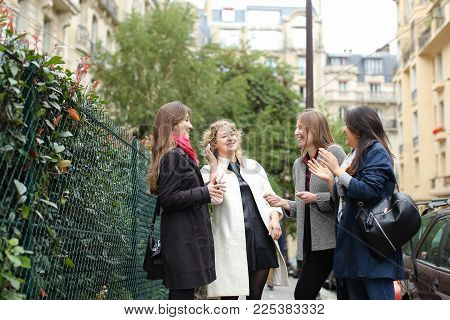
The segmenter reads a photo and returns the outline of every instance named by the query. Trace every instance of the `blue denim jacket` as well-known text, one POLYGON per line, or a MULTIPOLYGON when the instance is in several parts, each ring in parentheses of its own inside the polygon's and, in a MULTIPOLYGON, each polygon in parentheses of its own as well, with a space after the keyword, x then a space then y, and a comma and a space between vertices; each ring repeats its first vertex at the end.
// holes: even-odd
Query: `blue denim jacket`
MULTIPOLYGON (((388 153, 382 144, 378 142, 373 142, 365 151, 362 164, 356 175, 351 178, 348 187, 345 191, 345 196, 347 201, 343 211, 342 217, 337 226, 336 236, 337 240, 334 259, 334 276, 340 278, 351 278, 355 279, 367 278, 371 279, 378 278, 389 278, 395 280, 404 278, 402 254, 401 248, 387 258, 382 260, 374 255, 364 242, 362 234, 356 221, 357 205, 358 201, 362 201, 367 205, 374 205, 382 199, 393 194, 396 182, 393 168, 393 164, 388 153)), ((335 205, 336 216, 338 205, 335 205)))

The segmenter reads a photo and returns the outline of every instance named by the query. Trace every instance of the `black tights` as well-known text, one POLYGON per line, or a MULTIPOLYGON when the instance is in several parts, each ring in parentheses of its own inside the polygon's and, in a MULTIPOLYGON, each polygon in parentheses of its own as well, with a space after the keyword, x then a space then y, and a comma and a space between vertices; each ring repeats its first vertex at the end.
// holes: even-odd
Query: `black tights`
POLYGON ((194 300, 195 294, 195 288, 191 288, 193 289, 170 289, 169 292, 169 300, 194 300))
MULTIPOLYGON (((249 284, 250 294, 246 298, 246 300, 261 300, 262 295, 269 273, 270 269, 263 269, 257 270, 249 273, 249 284)), ((237 300, 239 296, 228 296, 226 297, 221 297, 221 300, 237 300)))
POLYGON ((297 283, 294 294, 295 300, 315 300, 322 286, 333 268, 333 261, 334 249, 327 249, 329 250, 313 251, 306 254, 305 259, 303 263, 302 270, 297 283))

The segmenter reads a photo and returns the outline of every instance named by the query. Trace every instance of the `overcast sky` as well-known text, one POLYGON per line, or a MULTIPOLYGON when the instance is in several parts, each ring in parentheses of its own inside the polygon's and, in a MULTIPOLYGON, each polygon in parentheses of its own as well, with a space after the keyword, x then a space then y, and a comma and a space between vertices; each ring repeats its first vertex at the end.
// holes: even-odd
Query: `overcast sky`
MULTIPOLYGON (((396 10, 395 1, 391 0, 322 0, 323 38, 326 51, 330 53, 341 53, 345 50, 350 50, 354 53, 368 54, 383 46, 395 37, 396 31, 396 10)), ((202 8, 205 0, 187 0, 202 8)), ((280 1, 274 0, 261 0, 260 3, 276 4, 280 1)), ((391 43, 391 53, 396 53, 396 40, 391 43)), ((303 5, 305 0, 292 1, 293 5, 303 5)), ((283 0, 283 5, 291 1, 283 0)))

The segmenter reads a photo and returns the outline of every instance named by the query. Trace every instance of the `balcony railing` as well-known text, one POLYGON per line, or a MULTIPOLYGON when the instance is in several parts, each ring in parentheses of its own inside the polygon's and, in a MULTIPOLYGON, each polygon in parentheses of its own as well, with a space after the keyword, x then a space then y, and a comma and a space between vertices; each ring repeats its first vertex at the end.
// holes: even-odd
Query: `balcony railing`
POLYGON ((431 28, 427 28, 420 36, 419 39, 419 46, 421 50, 428 42, 431 36, 431 28))
POLYGON ((384 92, 380 91, 378 92, 369 92, 363 93, 362 97, 365 103, 366 102, 390 102, 395 103, 396 99, 396 97, 393 93, 389 92, 384 92))
POLYGON ((442 5, 441 7, 436 8, 434 13, 434 17, 436 28, 437 30, 442 25, 445 20, 445 17, 442 5))
POLYGON ((98 1, 101 7, 104 8, 113 19, 116 22, 118 22, 118 7, 115 2, 114 0, 100 0, 98 1))
POLYGON ((419 137, 417 136, 413 138, 413 148, 414 148, 418 147, 419 141, 419 137))
POLYGON ((442 188, 446 188, 450 187, 450 176, 440 176, 431 179, 431 189, 442 188))
POLYGON ((76 34, 76 38, 77 46, 80 46, 82 50, 83 51, 87 53, 88 52, 90 48, 90 44, 89 33, 87 29, 87 28, 82 25, 78 25, 76 34))

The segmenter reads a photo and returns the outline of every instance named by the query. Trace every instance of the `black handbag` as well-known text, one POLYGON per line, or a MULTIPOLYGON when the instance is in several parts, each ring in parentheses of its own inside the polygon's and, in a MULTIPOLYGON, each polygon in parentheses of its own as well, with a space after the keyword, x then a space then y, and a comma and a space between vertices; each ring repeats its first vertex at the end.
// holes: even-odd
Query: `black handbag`
POLYGON ((144 261, 143 268, 147 273, 147 279, 152 280, 158 280, 163 279, 164 270, 164 266, 162 254, 162 250, 160 240, 156 240, 154 236, 154 231, 156 220, 156 216, 160 214, 160 209, 159 200, 157 200, 152 222, 150 228, 150 233, 148 238, 146 251, 144 261))
POLYGON ((361 230, 366 243, 379 258, 386 258, 400 248, 414 236, 419 230, 421 223, 420 213, 416 204, 410 196, 404 193, 396 192, 391 196, 384 199, 375 205, 369 208, 365 206, 363 202, 358 202, 358 208, 356 218, 358 224, 361 230))

